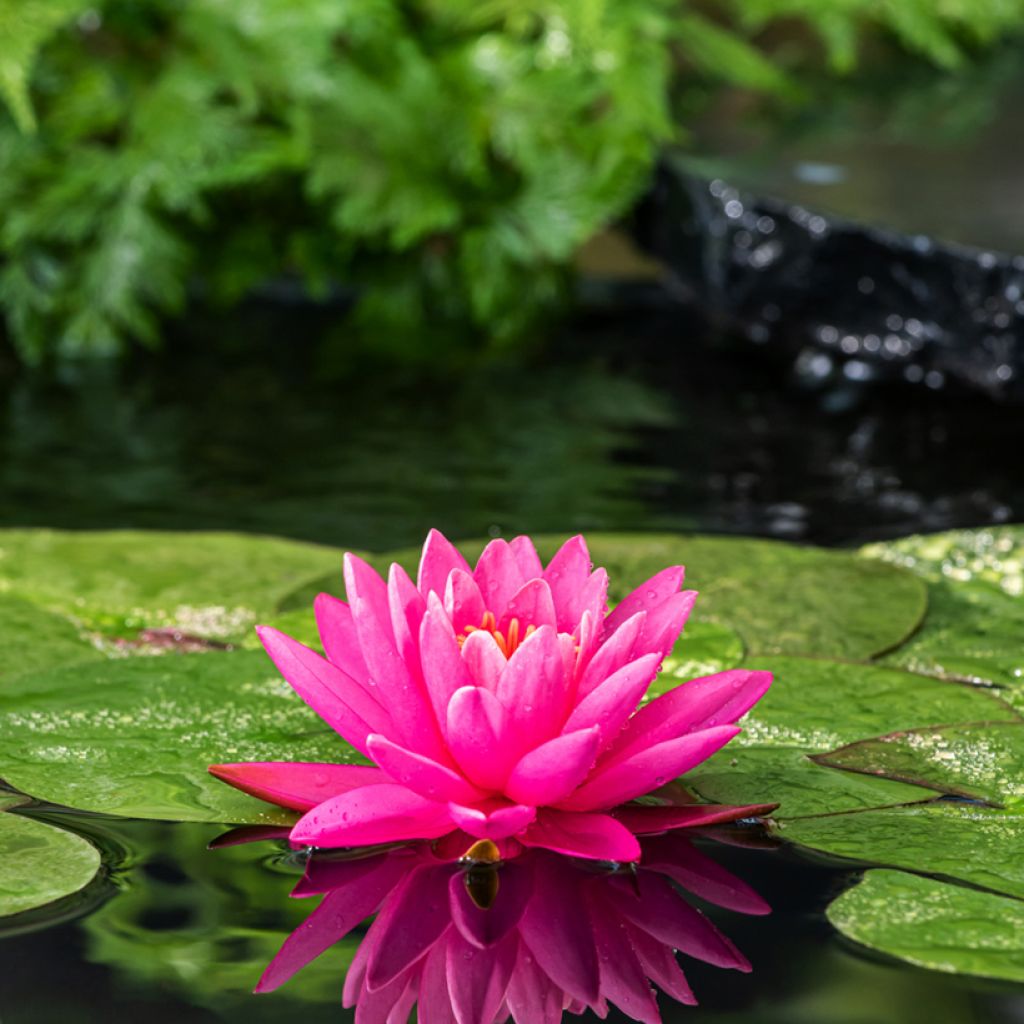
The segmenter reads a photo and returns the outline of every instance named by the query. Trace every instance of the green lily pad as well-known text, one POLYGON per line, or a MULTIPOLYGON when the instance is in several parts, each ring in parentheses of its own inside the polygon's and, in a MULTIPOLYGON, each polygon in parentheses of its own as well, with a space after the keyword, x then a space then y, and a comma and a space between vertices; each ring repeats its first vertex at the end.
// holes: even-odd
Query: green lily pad
POLYGON ((1024 708, 1024 525, 916 536, 884 544, 873 544, 861 550, 864 556, 885 561, 916 573, 929 584, 929 613, 920 631, 883 660, 916 671, 976 682, 992 682, 1009 687, 1008 699, 1024 708))
POLYGON ((959 725, 936 729, 913 730, 858 742, 814 758, 820 764, 921 785, 949 794, 985 801, 995 806, 1024 806, 1024 723, 997 722, 959 725))
POLYGON ((840 932, 857 943, 921 967, 949 973, 960 973, 1018 982, 1024 981, 1024 902, 897 871, 874 870, 867 873, 861 882, 835 900, 827 910, 828 919, 840 932))
POLYGON ((718 623, 702 621, 688 622, 683 634, 664 663, 662 672, 651 688, 655 692, 674 687, 682 680, 688 680, 720 672, 736 666, 741 662, 744 652, 742 640, 735 631, 718 623))
POLYGON ((986 720, 1019 721, 1017 713, 993 694, 982 689, 871 665, 806 658, 777 657, 749 659, 744 667, 773 671, 775 678, 771 689, 742 721, 743 731, 727 748, 689 774, 686 781, 705 799, 731 803, 779 801, 776 817, 799 817, 932 799, 928 790, 887 780, 859 778, 815 764, 807 758, 892 729, 909 729, 950 722, 986 720))
POLYGON ((1024 814, 968 804, 939 801, 898 808, 882 808, 850 814, 838 814, 781 822, 776 827, 781 837, 824 854, 953 879, 1024 900, 1024 859, 1020 854, 1024 840, 1024 814))
POLYGON ((295 816, 234 790, 206 773, 210 763, 251 760, 346 761, 357 755, 298 698, 263 653, 215 652, 159 658, 136 658, 105 661, 13 678, 0 711, 0 776, 11 785, 38 798, 82 809, 143 818, 234 823, 289 824, 295 816))
POLYGON ((134 637, 140 630, 170 628, 208 639, 233 642, 246 636, 255 622, 274 613, 281 599, 309 578, 333 571, 340 580, 341 552, 334 549, 276 538, 213 533, 171 533, 135 531, 67 532, 44 530, 0 530, 0 590, 51 610, 74 617, 90 629, 120 637, 134 637))
POLYGON ((0 649, 4 653, 0 667, 0 681, 10 675, 39 670, 73 662, 100 659, 102 655, 91 642, 81 635, 81 630, 65 618, 42 609, 27 601, 0 593, 0 649))
POLYGON ((69 832, 21 815, 0 812, 0 917, 16 914, 46 905, 81 890, 94 878, 100 866, 99 852, 87 841, 69 832))
MULTIPOLYGON (((687 568, 686 585, 700 591, 694 619, 719 622, 736 630, 752 654, 819 654, 852 659, 872 657, 899 644, 919 625, 926 607, 926 587, 910 572, 847 553, 755 539, 707 536, 587 534, 587 541, 594 563, 608 568, 612 600, 619 600, 654 573, 671 564, 684 564, 687 568)), ((414 572, 420 551, 407 549, 374 557, 374 565, 383 570, 393 560, 414 572)), ((551 557, 565 537, 535 537, 542 558, 551 557)), ((471 559, 479 555, 485 541, 460 542, 459 548, 471 559)), ((293 595, 293 599, 311 599, 308 593, 293 595)))

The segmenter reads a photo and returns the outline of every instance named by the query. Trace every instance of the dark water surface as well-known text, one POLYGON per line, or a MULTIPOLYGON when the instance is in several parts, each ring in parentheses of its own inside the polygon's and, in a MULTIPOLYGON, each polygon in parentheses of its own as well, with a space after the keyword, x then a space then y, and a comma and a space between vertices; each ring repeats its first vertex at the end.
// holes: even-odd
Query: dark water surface
MULTIPOLYGON (((706 328, 646 307, 593 322, 582 319, 545 356, 414 371, 379 365, 340 376, 325 372, 312 342, 324 324, 256 309, 212 355, 203 343, 224 325, 198 327, 169 360, 139 360, 132 366, 65 370, 58 378, 0 377, 0 525, 80 528, 129 527, 258 531, 353 547, 383 549, 418 542, 431 525, 455 537, 526 531, 702 529, 835 544, 1024 518, 1024 479, 1018 469, 1024 426, 1021 408, 897 389, 812 391, 792 384, 770 357, 710 336, 706 328)), ((60 907, 74 919, 0 938, 0 1020, 4 1023, 351 1021, 339 1005, 345 948, 335 950, 272 996, 249 995, 267 961, 311 907, 286 896, 302 869, 284 850, 269 846, 206 850, 216 828, 71 817, 77 828, 98 838, 108 853, 109 873, 78 902, 60 907)), ((821 911, 851 877, 842 867, 810 864, 785 851, 717 846, 713 854, 757 889, 775 909, 767 919, 724 912, 714 917, 755 965, 750 976, 686 964, 700 1009, 661 1004, 665 1020, 807 1024, 962 1024, 1023 1019, 1020 994, 982 981, 953 979, 862 957, 837 940, 821 911)))

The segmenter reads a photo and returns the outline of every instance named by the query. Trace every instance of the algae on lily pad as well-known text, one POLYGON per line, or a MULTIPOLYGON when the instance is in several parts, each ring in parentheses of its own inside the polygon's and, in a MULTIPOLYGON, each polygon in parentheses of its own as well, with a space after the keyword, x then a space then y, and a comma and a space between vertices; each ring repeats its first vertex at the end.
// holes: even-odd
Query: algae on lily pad
POLYGON ((867 872, 863 880, 832 903, 827 912, 828 919, 843 935, 866 947, 928 969, 1024 983, 1024 902, 1017 900, 898 871, 874 870, 867 872))
POLYGON ((914 536, 882 544, 873 544, 862 549, 861 555, 900 566, 926 580, 929 587, 928 613, 920 631, 885 657, 886 662, 918 671, 971 681, 996 683, 1008 687, 1008 699, 1024 707, 1024 525, 914 536))
POLYGON ((247 637, 256 621, 273 615, 282 599, 307 579, 333 571, 340 581, 342 553, 334 549, 277 538, 221 533, 178 533, 138 531, 71 532, 47 530, 8 529, 0 531, 0 590, 76 619, 90 629, 120 637, 134 637, 140 630, 170 628, 211 640, 234 641, 247 637))
POLYGON ((18 814, 0 811, 0 917, 5 917, 47 905, 81 890, 92 881, 100 867, 100 856, 95 847, 83 838, 46 823, 18 814))
POLYGON ((206 772, 210 763, 253 760, 348 761, 357 755, 295 695, 265 655, 246 652, 214 652, 161 658, 115 659, 13 678, 0 707, 0 778, 31 796, 81 809, 135 817, 232 823, 289 824, 295 816, 226 786, 206 772))

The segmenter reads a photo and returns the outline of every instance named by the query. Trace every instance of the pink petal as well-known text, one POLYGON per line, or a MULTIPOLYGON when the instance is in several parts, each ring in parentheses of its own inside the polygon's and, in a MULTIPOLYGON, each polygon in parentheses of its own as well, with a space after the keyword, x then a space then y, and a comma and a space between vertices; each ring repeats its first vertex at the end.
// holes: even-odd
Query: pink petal
POLYGON ((386 585, 369 565, 348 552, 345 556, 345 580, 359 642, 371 677, 379 694, 381 704, 387 707, 394 723, 394 730, 373 730, 392 734, 410 748, 443 761, 443 746, 430 703, 422 686, 411 674, 395 645, 386 585))
POLYGON ((506 712, 494 694, 480 687, 470 686, 458 690, 453 696, 448 706, 446 727, 450 752, 468 779, 483 789, 502 790, 512 766, 508 742, 508 725, 506 712))
POLYGON ((516 964, 506 996, 511 1014, 518 1024, 560 1024, 563 1018, 563 994, 537 965, 526 945, 521 942, 516 964))
POLYGON ((492 634, 483 630, 477 630, 469 634, 462 646, 461 654, 473 683, 495 693, 501 675, 507 663, 507 658, 502 652, 492 634))
POLYGON ((660 605, 648 611, 644 629, 636 644, 635 653, 657 652, 664 657, 671 653, 691 612, 698 595, 696 591, 683 591, 673 595, 660 605))
POLYGON ((447 866, 417 868, 408 874, 394 891, 372 927, 369 936, 373 941, 373 949, 367 964, 366 987, 372 991, 388 984, 423 956, 445 933, 451 924, 447 890, 451 869, 447 866))
POLYGON ((445 805, 427 800, 401 785, 383 783, 368 786, 333 798, 309 811, 292 829, 291 840, 304 844, 323 847, 360 846, 416 839, 431 839, 443 835, 453 827, 445 805))
POLYGON ((351 888, 354 892, 361 887, 365 878, 384 873, 396 883, 418 864, 415 855, 407 855, 405 848, 381 853, 343 858, 313 856, 307 861, 305 873, 293 889, 290 896, 298 899, 327 893, 338 889, 351 888))
POLYGON ((541 577, 543 573, 543 566, 532 540, 527 536, 521 535, 514 538, 509 545, 516 560, 524 579, 528 580, 541 577))
POLYGON ((360 993, 356 1009, 355 1020, 358 1024, 407 1024, 409 1013, 414 1002, 416 985, 415 971, 410 971, 408 975, 398 977, 388 984, 376 989, 366 989, 360 993), (399 1016, 402 1011, 405 1006, 405 1016, 399 1016))
POLYGON ((392 727, 390 718, 377 701, 347 674, 305 646, 271 627, 257 626, 257 634, 277 668, 300 697, 329 725, 361 753, 366 753, 365 740, 370 732, 387 731, 392 727))
POLYGON ((632 660, 635 646, 646 621, 646 612, 641 611, 624 622, 613 635, 602 643, 588 664, 580 679, 577 699, 585 697, 604 681, 632 660))
POLYGON ((605 636, 609 637, 629 618, 641 611, 652 611, 678 592, 684 578, 684 566, 673 566, 661 570, 634 590, 614 608, 605 621, 605 636))
POLYGON ((467 627, 479 627, 482 623, 486 608, 483 597, 476 582, 468 572, 456 568, 449 576, 444 593, 444 606, 456 634, 464 633, 467 627))
POLYGON ((342 998, 342 1007, 349 1008, 354 1007, 363 993, 367 962, 373 947, 371 942, 365 939, 357 947, 351 963, 345 975, 342 998))
POLYGON ((557 627, 560 632, 574 633, 579 623, 579 595, 585 586, 591 573, 591 561, 587 546, 582 536, 577 535, 566 541, 552 559, 544 573, 544 578, 550 585, 558 616, 557 627))
POLYGON ((516 836, 533 821, 537 812, 534 807, 512 804, 497 800, 491 800, 472 808, 451 802, 448 807, 451 819, 457 826, 476 838, 496 840, 516 836))
POLYGON ((499 618, 498 630, 507 636, 512 618, 519 621, 520 637, 524 636, 527 628, 531 626, 539 627, 543 625, 555 626, 556 619, 554 603, 549 585, 542 579, 532 579, 525 583, 509 600, 499 618))
POLYGON ((566 716, 566 682, 561 650, 555 630, 549 626, 543 626, 526 638, 512 655, 498 683, 497 696, 508 716, 510 740, 517 756, 559 733, 566 716))
POLYGON ((626 929, 626 923, 599 898, 595 898, 589 908, 594 927, 599 959, 602 997, 613 1003, 629 1017, 644 1024, 661 1024, 661 1019, 653 992, 634 950, 626 929))
POLYGON ((587 783, 560 805, 566 810, 588 810, 612 807, 645 794, 674 779, 708 758, 741 730, 735 726, 719 726, 665 741, 631 756, 598 767, 587 783))
POLYGON ((456 871, 449 880, 449 899, 452 921, 467 942, 479 948, 493 947, 516 927, 523 915, 533 890, 533 874, 531 861, 525 863, 513 862, 502 865, 498 872, 498 888, 493 904, 484 910, 474 902, 467 887, 468 872, 456 871))
POLYGON ((379 769, 373 766, 290 762, 250 762, 214 765, 209 766, 208 771, 216 777, 242 791, 280 806, 300 811, 307 811, 327 799, 367 785, 387 781, 379 769))
POLYGON ((419 665, 419 643, 420 625, 426 611, 426 602, 402 567, 395 563, 390 566, 388 582, 388 595, 391 623, 397 649, 405 664, 411 668, 419 665))
POLYGON ((369 685, 369 674, 359 646, 350 607, 344 602, 326 593, 320 593, 314 601, 314 612, 322 645, 328 659, 365 688, 369 685))
POLYGON ((600 730, 593 726, 554 738, 524 755, 511 772, 505 787, 505 793, 512 800, 521 804, 537 806, 558 802, 571 794, 586 778, 595 762, 600 738, 600 730))
POLYGON ((367 743, 369 755, 393 781, 410 789, 428 800, 446 803, 452 801, 465 803, 474 802, 482 798, 484 794, 460 775, 448 768, 430 759, 406 749, 377 734, 371 734, 367 743))
POLYGON ((458 1024, 492 1024, 503 1002, 516 959, 519 943, 516 935, 509 935, 494 948, 483 950, 468 943, 457 930, 453 929, 447 934, 447 983, 453 1011, 458 1024))
POLYGON ((674 951, 632 924, 627 924, 627 932, 634 950, 647 976, 667 994, 678 1002, 687 1005, 696 1005, 697 1001, 676 959, 674 951))
POLYGON ((730 941, 702 914, 686 902, 663 876, 642 870, 632 879, 610 879, 604 892, 608 900, 635 925, 659 941, 687 955, 719 967, 750 971, 749 963, 730 941))
POLYGON ((617 737, 657 674, 661 661, 657 654, 648 654, 624 666, 597 686, 576 706, 565 724, 564 731, 596 726, 601 730, 601 746, 606 747, 617 737))
POLYGON ((418 571, 417 586, 424 598, 432 591, 443 597, 446 591, 446 583, 451 572, 456 569, 469 572, 469 565, 459 551, 437 529, 431 529, 425 541, 418 571))
POLYGON ((625 827, 609 815, 594 813, 566 812, 543 807, 538 813, 537 819, 518 839, 524 846, 539 847, 570 856, 621 863, 638 861, 642 852, 638 841, 625 827))
POLYGON ((599 968, 593 933, 579 871, 560 858, 547 856, 536 864, 533 896, 519 924, 519 933, 541 970, 564 992, 588 1005, 595 1003, 599 993, 599 968))
POLYGON ((607 595, 609 582, 607 571, 603 568, 598 568, 590 576, 577 597, 572 614, 579 621, 584 613, 589 612, 595 622, 603 622, 607 612, 607 595))
POLYGON ((494 539, 486 546, 479 559, 473 574, 475 580, 479 586, 487 608, 498 616, 525 581, 521 571, 508 543, 501 539, 494 539))
POLYGON ((447 973, 447 943, 443 938, 433 946, 425 958, 421 978, 417 1016, 418 1024, 457 1024, 448 988, 447 973))
POLYGON ((700 827, 766 815, 776 808, 778 804, 766 804, 737 806, 723 805, 651 806, 635 804, 625 804, 614 809, 613 815, 636 835, 652 835, 676 829, 700 827))
POLYGON ((320 904, 286 940, 259 980, 255 992, 267 992, 276 989, 291 977, 294 973, 328 949, 375 911, 397 882, 399 877, 392 865, 382 864, 375 870, 364 875, 359 886, 328 893, 320 904))
POLYGON ((436 719, 444 730, 449 702, 457 689, 473 684, 473 678, 461 654, 452 625, 436 593, 431 592, 428 609, 422 621, 419 640, 422 674, 436 719))
POLYGON ((763 695, 771 684, 772 674, 767 672, 736 669, 689 681, 663 694, 643 707, 635 714, 606 755, 610 760, 628 757, 645 748, 682 734, 738 721, 763 695))
POLYGON ((678 835, 665 835, 646 840, 643 844, 643 862, 645 868, 670 877, 685 889, 712 904, 741 913, 762 915, 770 913, 770 907, 751 887, 713 860, 696 850, 688 840, 678 835))

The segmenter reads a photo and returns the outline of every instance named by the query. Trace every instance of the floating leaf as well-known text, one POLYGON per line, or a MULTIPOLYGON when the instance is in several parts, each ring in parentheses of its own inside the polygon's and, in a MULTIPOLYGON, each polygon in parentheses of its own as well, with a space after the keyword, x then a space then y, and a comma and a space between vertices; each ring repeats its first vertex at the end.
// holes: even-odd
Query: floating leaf
POLYGON ((835 814, 780 823, 777 827, 783 838, 826 854, 950 878, 1024 900, 1024 860, 1020 853, 1024 839, 1024 814, 967 804, 941 801, 907 807, 870 810, 852 814, 835 814))
POLYGON ((943 728, 914 730, 858 742, 814 759, 820 764, 926 786, 946 793, 989 802, 995 806, 1020 805, 1024 802, 1024 723, 997 722, 957 725, 943 728))
POLYGON ((145 818, 235 823, 291 823, 293 815, 238 792, 208 775, 206 768, 210 763, 254 760, 339 761, 354 759, 355 753, 296 696, 263 654, 245 652, 215 653, 105 661, 13 678, 0 711, 0 776, 13 786, 36 797, 85 810, 145 818))
POLYGON ((671 689, 680 682, 723 671, 738 665, 743 657, 743 642, 735 631, 718 623, 702 621, 693 621, 688 623, 682 635, 664 664, 662 673, 654 685, 655 690, 671 689))
MULTIPOLYGON (((752 654, 817 654, 854 659, 871 657, 898 645, 919 625, 926 607, 926 588, 915 576, 893 566, 841 552, 753 539, 703 536, 587 534, 587 540, 594 563, 608 568, 612 600, 618 600, 667 564, 684 564, 687 568, 686 586, 700 591, 694 619, 719 622, 737 631, 752 654)), ((373 558, 379 570, 396 560, 414 572, 420 552, 407 549, 373 558)), ((565 538, 535 537, 543 558, 550 557, 565 538)), ((475 541, 458 545, 468 557, 476 558, 485 542, 475 541)), ((309 591, 288 598, 287 607, 294 607, 292 599, 312 600, 309 591)))
POLYGON ((1009 700, 1024 708, 1024 561, 1024 525, 917 536, 864 548, 861 554, 898 565, 919 575, 929 583, 928 615, 920 631, 904 645, 887 655, 884 661, 916 671, 972 681, 990 681, 1010 687, 1009 700))
POLYGON ((134 531, 70 532, 43 530, 0 530, 0 590, 74 617, 92 629, 122 637, 134 637, 140 630, 173 627, 200 637, 231 642, 248 636, 254 623, 275 613, 280 600, 305 580, 332 571, 340 580, 342 552, 329 548, 275 538, 213 533, 171 533, 134 531))
POLYGON ((39 670, 73 662, 99 659, 102 655, 95 646, 81 636, 81 631, 65 618, 42 609, 24 600, 6 595, 0 595, 0 648, 3 652, 3 660, 0 664, 0 693, 3 688, 3 677, 39 670))
POLYGON ((18 814, 0 813, 0 917, 16 914, 43 906, 70 895, 85 887, 95 877, 100 865, 100 854, 89 842, 71 833, 18 814))
POLYGON ((901 872, 876 870, 868 872, 860 883, 833 902, 826 913, 831 923, 853 941, 919 966, 943 972, 968 974, 1019 982, 1024 981, 1024 902, 901 872))

